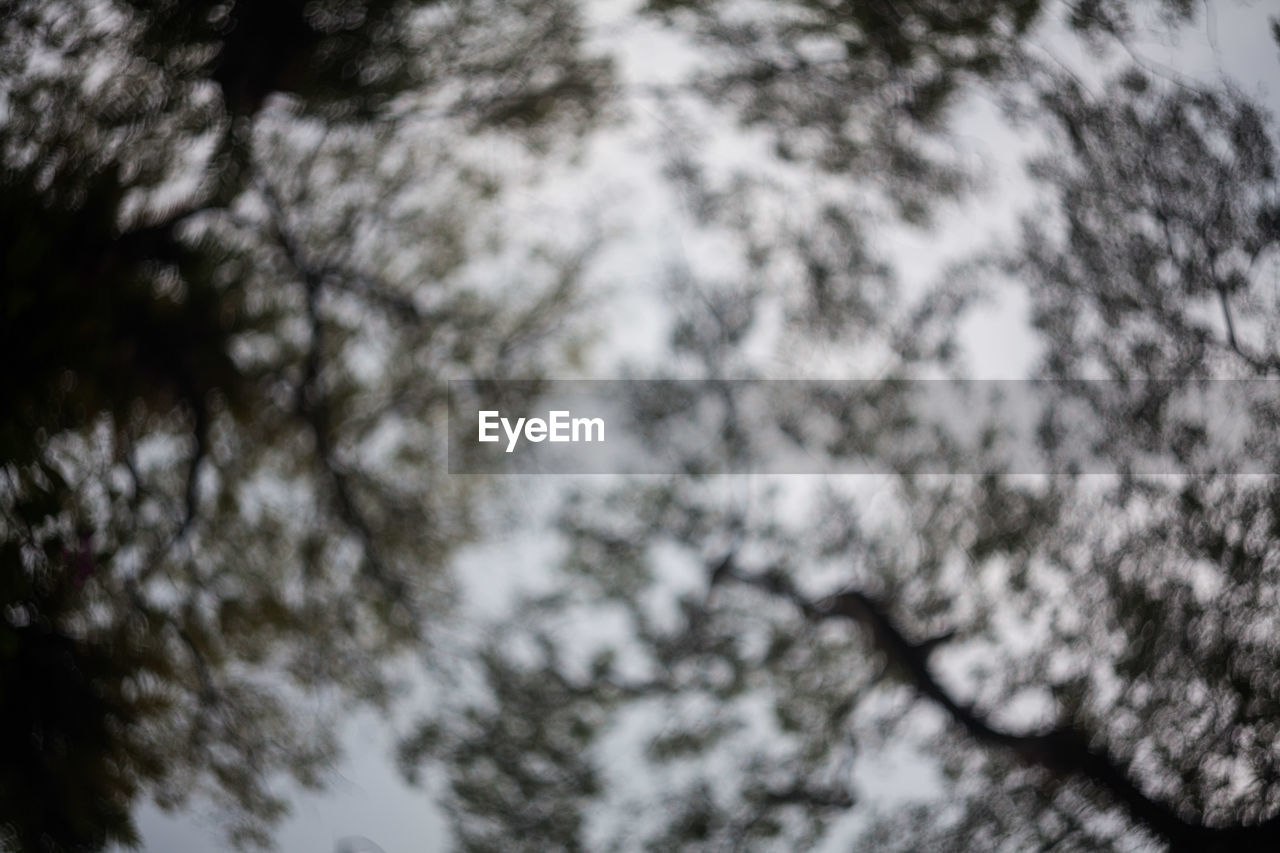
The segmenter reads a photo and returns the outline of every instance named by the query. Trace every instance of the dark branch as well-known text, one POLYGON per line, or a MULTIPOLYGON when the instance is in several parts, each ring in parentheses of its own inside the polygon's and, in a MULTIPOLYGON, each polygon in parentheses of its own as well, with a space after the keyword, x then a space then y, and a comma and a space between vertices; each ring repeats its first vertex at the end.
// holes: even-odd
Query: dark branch
POLYGON ((727 567, 717 569, 721 578, 730 578, 791 602, 810 620, 843 619, 856 623, 868 631, 877 648, 903 673, 916 691, 939 706, 967 734, 980 743, 1010 750, 1026 763, 1046 769, 1057 776, 1076 776, 1095 786, 1125 808, 1133 819, 1155 836, 1168 843, 1170 851, 1218 851, 1236 853, 1257 853, 1280 850, 1280 815, 1255 825, 1212 827, 1182 817, 1172 806, 1146 795, 1121 764, 1075 724, 1066 723, 1044 731, 1022 734, 999 729, 971 705, 960 702, 935 677, 928 664, 929 653, 950 635, 942 635, 916 644, 907 638, 876 599, 857 590, 848 590, 815 602, 800 594, 783 573, 769 572, 752 575, 741 572, 729 558, 727 567))
POLYGON ((310 339, 304 358, 302 379, 297 389, 296 404, 297 413, 312 434, 318 460, 332 487, 338 518, 359 541, 362 553, 361 574, 376 585, 389 603, 401 607, 415 632, 421 624, 421 615, 406 581, 385 563, 372 525, 358 505, 349 473, 338 457, 334 441, 330 411, 320 382, 324 358, 325 328, 320 309, 320 292, 325 274, 322 269, 310 263, 288 227, 283 204, 274 187, 264 179, 258 184, 272 216, 274 235, 287 260, 302 279, 310 339))

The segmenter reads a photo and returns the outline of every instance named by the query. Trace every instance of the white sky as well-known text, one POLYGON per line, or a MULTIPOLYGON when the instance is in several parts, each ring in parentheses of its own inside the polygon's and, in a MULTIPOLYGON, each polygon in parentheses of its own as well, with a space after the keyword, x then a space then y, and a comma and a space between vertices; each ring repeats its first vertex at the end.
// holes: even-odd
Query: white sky
MULTIPOLYGON (((606 134, 594 152, 544 200, 535 198, 533 206, 550 209, 589 202, 608 212, 603 220, 622 235, 601 258, 593 274, 603 292, 601 307, 608 329, 600 352, 607 371, 626 361, 648 361, 660 354, 664 301, 660 286, 672 257, 686 251, 682 235, 673 229, 672 192, 661 184, 654 155, 631 127, 606 134)), ((350 851, 380 849, 386 853, 432 853, 447 849, 447 823, 426 792, 404 785, 391 760, 393 737, 384 723, 369 714, 353 719, 346 732, 347 757, 334 772, 332 788, 322 793, 300 793, 277 838, 284 853, 334 853, 347 838, 350 851), (361 847, 361 836, 378 845, 361 847)), ((1017 161, 1026 147, 988 106, 980 104, 966 111, 958 130, 996 173, 993 189, 943 216, 940 227, 927 233, 898 232, 892 239, 892 253, 908 286, 921 287, 946 262, 1007 233, 1030 194, 1017 161)), ((1275 43, 1270 38, 1267 3, 1212 3, 1208 19, 1178 45, 1145 45, 1141 54, 1182 73, 1206 79, 1225 74, 1280 115, 1280 80, 1275 43)), ((1000 304, 967 322, 965 336, 973 378, 1018 378, 1026 375, 1035 351, 1022 300, 1012 291, 1000 304)), ((679 57, 668 52, 668 61, 654 62, 663 55, 649 36, 626 35, 621 25, 630 2, 597 0, 603 43, 618 49, 624 76, 652 80, 655 67, 676 74, 679 57)), ((139 821, 146 851, 208 853, 223 849, 214 827, 187 814, 166 815, 149 805, 140 810, 139 821)), ((546 541, 526 531, 472 550, 462 561, 462 576, 481 579, 488 588, 508 581, 478 573, 498 564, 518 568, 546 553, 546 541)), ((908 757, 896 768, 874 768, 880 790, 910 792, 920 783, 908 757)), ((515 502, 541 503, 539 487, 517 477, 515 502)), ((650 129, 663 119, 659 109, 637 102, 637 124, 650 129)), ((834 833, 824 849, 838 850, 857 819, 856 814, 834 833)))

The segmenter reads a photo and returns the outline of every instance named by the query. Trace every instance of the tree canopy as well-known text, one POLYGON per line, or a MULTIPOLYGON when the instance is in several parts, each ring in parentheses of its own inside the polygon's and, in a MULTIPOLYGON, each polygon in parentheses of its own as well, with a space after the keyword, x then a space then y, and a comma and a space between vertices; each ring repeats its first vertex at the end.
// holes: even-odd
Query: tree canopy
MULTIPOLYGON (((406 659, 445 683, 399 749, 399 768, 411 780, 435 779, 459 850, 789 850, 845 844, 879 850, 1280 850, 1279 506, 1276 403, 1263 394, 1232 415, 1243 445, 1224 449, 1210 435, 1225 381, 1272 380, 1280 367, 1280 198, 1273 119, 1238 85, 1159 73, 1134 45, 1151 26, 1176 34, 1203 13, 1191 0, 782 3, 652 0, 620 24, 662 33, 691 61, 674 81, 638 84, 622 75, 589 28, 595 5, 562 0, 216 4, 13 0, 0 23, 0 223, 3 227, 0 532, 0 847, 16 850, 96 850, 140 841, 132 815, 145 797, 171 809, 215 807, 233 845, 265 847, 288 804, 284 781, 320 787, 339 752, 338 724, 358 704, 389 709, 406 659), (635 375, 741 378, 879 378, 870 397, 839 401, 803 385, 785 411, 742 413, 727 401, 704 452, 740 463, 775 432, 831 465, 878 452, 890 470, 874 477, 714 477, 694 458, 679 477, 592 478, 563 486, 541 585, 465 640, 439 636, 449 620, 476 619, 451 570, 461 546, 503 531, 476 509, 505 483, 449 475, 442 445, 449 378, 536 379, 584 370, 582 340, 608 317, 585 310, 582 280, 595 240, 559 222, 544 230, 511 220, 518 191, 629 121, 636 97, 657 103, 664 129, 657 151, 690 241, 716 240, 718 266, 672 258, 663 301, 666 355, 635 375), (919 437, 911 379, 963 376, 964 322, 1001 290, 1025 297, 1053 407, 1039 433, 1037 475, 1011 469, 999 422, 975 435, 919 437), (983 177, 961 138, 963 113, 981 101, 1032 139, 1035 198, 1013 243, 975 248, 922 290, 910 288, 884 235, 901 226, 931 236, 949 209, 980 191, 983 177), (1109 476, 1083 474, 1060 442, 1053 416, 1085 412, 1109 476), (910 795, 884 796, 877 776, 910 778, 910 795), (1085 64, 1060 60, 1045 43, 1077 49, 1085 64)), ((654 440, 694 412, 674 397, 646 402, 654 440)))
POLYGON ((561 3, 93 3, 72 1, 7 3, 0 44, 3 103, 0 215, 5 235, 1 344, 9 368, 0 381, 4 614, 0 635, 4 733, 0 831, 6 849, 87 850, 138 839, 130 814, 143 793, 172 808, 199 794, 217 804, 233 843, 263 843, 284 806, 280 775, 317 785, 336 751, 335 725, 350 702, 386 703, 395 652, 420 650, 451 592, 440 569, 455 545, 471 534, 468 490, 444 476, 434 432, 444 412, 443 377, 452 372, 537 372, 560 359, 563 343, 546 337, 570 310, 581 246, 547 246, 510 287, 476 288, 470 264, 505 231, 494 199, 520 171, 491 169, 462 143, 484 137, 535 159, 543 134, 570 135, 593 121, 607 65, 584 54, 575 7, 561 3), (300 726, 296 703, 322 694, 330 710, 300 726))
MULTIPOLYGON (((873 252, 865 225, 880 207, 788 196, 797 222, 765 233, 771 215, 753 175, 719 180, 686 157, 674 174, 691 186, 692 218, 734 231, 755 279, 685 283, 690 299, 671 334, 675 369, 711 379, 769 375, 795 351, 845 354, 854 374, 907 378, 952 372, 954 326, 985 286, 1026 292, 1055 404, 1085 406, 1112 476, 1086 476, 1071 466, 1045 423, 1040 476, 1013 473, 992 434, 927 450, 972 476, 920 476, 905 456, 891 477, 829 479, 682 477, 582 485, 560 515, 560 586, 533 596, 479 658, 487 694, 429 716, 402 750, 407 767, 439 761, 461 849, 794 850, 824 844, 879 850, 1269 850, 1279 843, 1275 601, 1279 510, 1272 476, 1248 476, 1240 457, 1213 444, 1205 425, 1222 387, 1201 381, 1275 377, 1276 159, 1271 118, 1237 88, 1158 75, 1129 57, 1140 6, 1079 5, 1055 24, 1082 39, 1108 71, 1091 82, 1038 54, 1026 37, 1055 9, 987 4, 974 19, 924 5, 679 4, 653 4, 730 58, 697 89, 775 140, 781 161, 819 169, 818 189, 868 183, 917 223, 967 183, 931 142, 947 139, 963 80, 988 92, 1044 143, 1028 172, 1042 191, 1015 244, 984 252, 952 270, 916 303, 904 302, 887 257, 873 252), (915 770, 915 796, 878 797, 872 773, 902 762, 915 770), (877 361, 858 360, 869 337, 888 345, 877 361), (785 278, 769 263, 788 256, 785 278)), ((802 419, 828 414, 848 431, 803 447, 830 461, 902 439, 903 423, 859 419, 817 397, 795 400, 802 419)), ((783 428, 794 411, 745 414, 725 405, 713 452, 728 460, 750 452, 754 430, 783 428)), ((1274 471, 1275 404, 1268 398, 1232 417, 1265 471, 1274 471)), ((1189 4, 1154 9, 1172 24, 1193 18, 1189 4)), ((687 416, 683 402, 652 410, 663 425, 687 416)))

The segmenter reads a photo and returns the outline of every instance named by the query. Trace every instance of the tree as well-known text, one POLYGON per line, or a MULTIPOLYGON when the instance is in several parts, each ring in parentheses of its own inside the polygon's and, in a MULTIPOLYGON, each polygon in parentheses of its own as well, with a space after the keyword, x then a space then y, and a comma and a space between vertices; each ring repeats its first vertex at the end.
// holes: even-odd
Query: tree
MULTIPOLYGON (((1280 692, 1274 612, 1280 515, 1273 478, 1244 476, 1243 457, 1214 445, 1197 393, 1216 404, 1224 391, 1203 379, 1275 378, 1276 154, 1268 118, 1236 90, 1160 79, 1135 66, 1109 79, 1099 94, 1006 38, 980 70, 1017 69, 1017 76, 993 79, 1024 121, 1035 116, 1051 145, 1033 169, 1049 200, 1027 223, 1020 246, 989 255, 918 307, 879 315, 868 325, 890 341, 924 316, 947 338, 968 279, 1003 273, 1028 291, 1058 405, 1082 405, 1099 430, 1112 478, 1075 474, 1046 423, 1043 477, 1012 475, 995 439, 939 446, 938 456, 984 470, 978 477, 922 477, 909 466, 871 482, 874 503, 846 480, 813 489, 758 477, 743 485, 695 476, 582 486, 562 512, 562 586, 527 603, 480 659, 486 695, 427 718, 402 750, 408 771, 435 757, 449 780, 446 795, 462 849, 803 849, 820 840, 859 799, 853 768, 907 754, 922 768, 919 800, 864 807, 856 838, 874 850, 1272 850, 1280 843, 1280 692), (1153 453, 1172 475, 1151 475, 1153 453)), ((851 83, 868 55, 937 72, 953 19, 925 4, 843 7, 789 2, 731 26, 717 16, 728 4, 667 3, 742 63, 716 93, 744 92, 745 117, 825 168, 863 176, 848 144, 850 110, 930 129, 914 112, 879 103, 886 77, 851 83), (826 46, 820 34, 854 44, 821 64, 795 55, 826 46), (814 91, 840 105, 807 109, 814 91), (778 90, 794 76, 820 85, 778 90)), ((835 268, 846 293, 884 280, 876 264, 824 265, 822 251, 859 259, 856 228, 843 228, 805 246, 774 230, 768 250, 813 261, 791 292, 705 284, 672 334, 680 365, 713 379, 754 369, 748 340, 788 298, 818 298, 835 268)), ((1132 7, 1097 2, 1072 8, 1066 23, 1097 44, 1132 33, 1132 7)), ((1275 471, 1276 408, 1265 395, 1236 416, 1260 470, 1275 471)), ((721 194, 693 207, 737 228, 747 249, 757 249, 754 208, 721 194)), ((907 377, 946 362, 946 346, 897 347, 882 375, 907 377)), ((750 451, 753 435, 727 414, 718 448, 727 459, 750 451)), ((795 337, 841 341, 840 327, 792 313, 795 337)), ((1038 6, 1012 7, 1014 28, 990 28, 1013 37, 1042 25, 1038 6)), ((941 71, 921 91, 956 98, 955 76, 941 71)), ((806 446, 833 459, 861 450, 837 443, 806 446)), ((803 410, 842 420, 816 396, 803 410)), ((1163 14, 1190 17, 1191 4, 1171 3, 1163 14)), ((681 418, 675 403, 655 418, 681 418)))
POLYGON ((510 287, 477 287, 469 264, 502 234, 501 185, 530 175, 478 159, 466 138, 505 148, 519 165, 591 123, 600 107, 608 66, 583 51, 576 7, 569 3, 407 2, 321 3, 17 2, 5 4, 0 39, 3 264, 0 339, 7 368, 0 384, 2 422, 0 688, 4 729, 0 778, 0 844, 14 850, 92 850, 137 840, 130 813, 142 795, 174 808, 194 795, 218 806, 234 844, 264 844, 285 803, 277 786, 283 775, 316 786, 336 750, 335 723, 352 702, 383 704, 393 695, 396 653, 420 650, 452 597, 441 568, 456 544, 471 535, 472 494, 443 476, 434 431, 445 407, 441 377, 457 371, 537 374, 562 356, 548 332, 570 311, 583 247, 548 244, 510 287), (300 696, 327 697, 328 711, 302 722, 293 711, 300 696))

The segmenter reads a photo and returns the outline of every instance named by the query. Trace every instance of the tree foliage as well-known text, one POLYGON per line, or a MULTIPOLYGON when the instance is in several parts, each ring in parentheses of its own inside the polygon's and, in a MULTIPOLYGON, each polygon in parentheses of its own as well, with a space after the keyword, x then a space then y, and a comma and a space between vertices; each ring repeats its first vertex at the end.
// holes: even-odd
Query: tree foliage
MULTIPOLYGON (((979 3, 651 0, 638 14, 693 49, 688 77, 655 92, 670 129, 666 161, 691 236, 721 239, 720 270, 673 263, 668 372, 708 379, 845 372, 891 379, 854 402, 800 389, 786 411, 737 412, 726 390, 719 431, 687 471, 706 470, 706 454, 744 462, 772 430, 833 465, 877 453, 892 473, 857 479, 608 478, 574 486, 557 514, 554 578, 483 637, 400 751, 409 778, 438 773, 461 850, 794 850, 843 840, 878 850, 1272 850, 1280 848, 1280 637, 1275 630, 1280 505, 1272 482, 1210 439, 1216 379, 1273 379, 1277 369, 1277 156, 1270 116, 1235 87, 1165 79, 1127 57, 1149 19, 1180 27, 1198 14, 1191 0, 979 3), (1081 476, 1049 420, 1040 433, 1043 477, 1011 473, 999 424, 974 436, 930 434, 914 416, 909 378, 957 373, 959 327, 985 285, 1026 293, 1058 414, 1085 411, 1113 477, 1081 476), (981 95, 1045 143, 1028 172, 1041 192, 1015 244, 971 258, 923 294, 909 294, 876 237, 901 223, 929 230, 939 211, 980 184, 957 138, 958 118, 981 95), (1040 49, 1047 37, 1075 40, 1106 73, 1075 75, 1040 49), (914 790, 893 799, 877 789, 900 763, 914 790), (737 161, 709 141, 719 132, 749 140, 737 161)), ((13 0, 0 27, 0 222, 5 234, 0 346, 11 368, 0 380, 0 597, 0 844, 13 850, 93 850, 138 840, 131 816, 143 796, 172 809, 212 800, 236 845, 266 844, 287 803, 283 780, 318 786, 337 752, 337 723, 353 703, 388 705, 403 652, 433 662, 435 631, 459 599, 447 570, 460 544, 478 535, 475 488, 443 473, 444 377, 540 378, 563 363, 585 247, 512 229, 503 190, 592 130, 618 86, 585 47, 584 10, 571 1, 210 4, 13 0)), ((1276 471, 1276 406, 1264 397, 1235 415, 1252 464, 1276 471)), ((674 398, 646 401, 654 439, 692 413, 674 398)))
MULTIPOLYGON (((652 3, 724 54, 732 74, 705 77, 708 94, 741 107, 744 121, 766 127, 786 160, 798 151, 838 179, 869 180, 848 135, 873 132, 857 120, 868 115, 946 137, 948 113, 905 109, 887 68, 907 78, 917 106, 960 101, 960 82, 981 75, 1048 144, 1030 171, 1043 193, 1018 242, 967 266, 967 278, 1005 279, 1028 294, 1056 407, 1081 406, 1098 429, 1111 477, 1079 475, 1045 424, 1042 476, 1013 475, 993 433, 924 451, 974 476, 921 476, 906 457, 892 476, 821 482, 688 476, 582 485, 562 510, 560 586, 525 603, 485 652, 487 692, 435 713, 403 747, 408 767, 440 758, 462 847, 493 850, 515 839, 536 849, 806 849, 823 841, 879 850, 1271 850, 1280 842, 1276 602, 1280 517, 1273 476, 1246 476, 1242 458, 1214 444, 1196 400, 1221 401, 1212 379, 1275 378, 1276 154, 1270 117, 1235 88, 1163 79, 1136 65, 1091 86, 1023 46, 1050 13, 1033 5, 987 6, 985 23, 920 4, 782 4, 652 3), (455 766, 506 726, 522 732, 517 750, 486 755, 484 784, 455 766), (912 767, 910 796, 883 797, 875 775, 902 761, 912 767), (847 45, 818 61, 801 53, 835 39, 847 45), (962 57, 945 72, 953 25, 962 57), (563 748, 573 730, 591 744, 563 748), (503 790, 520 809, 494 806, 503 790)), ((677 368, 697 376, 759 375, 819 334, 837 353, 857 353, 869 334, 894 344, 876 371, 894 378, 950 369, 947 347, 909 346, 911 324, 944 340, 966 302, 952 281, 906 310, 879 313, 854 336, 814 314, 794 313, 779 345, 762 358, 754 335, 791 299, 832 280, 810 274, 772 292, 708 282, 685 283, 692 298, 672 336, 677 368)), ((692 196, 695 218, 738 230, 746 254, 759 247, 813 261, 865 256, 856 201, 762 237, 752 195, 714 195, 692 196), (855 228, 824 231, 823 217, 843 214, 855 228)), ((1076 4, 1057 22, 1113 62, 1106 46, 1136 33, 1139 4, 1076 4)), ((1267 398, 1231 416, 1263 470, 1275 471, 1275 405, 1267 398)), ((786 420, 787 411, 737 416, 728 405, 713 449, 727 459, 749 459, 752 423, 786 420)), ((869 421, 844 420, 852 439, 805 446, 831 460, 901 434, 865 435, 869 421)), ((875 263, 836 265, 849 292, 893 280, 875 263)), ((909 187, 921 171, 872 170, 876 179, 909 187)), ((932 207, 953 186, 934 177, 919 184, 932 207)), ((1189 3, 1155 7, 1174 23, 1194 16, 1189 3)), ((705 189, 705 171, 684 167, 676 176, 705 189)), ((815 396, 795 408, 820 413, 828 402, 815 396)), ((654 417, 687 417, 677 402, 654 417)))
POLYGON ((593 121, 608 68, 583 52, 576 8, 567 3, 328 3, 24 2, 5 3, 0 31, 0 229, 4 231, 0 342, 8 368, 0 381, 3 616, 0 643, 4 727, 0 783, 0 835, 7 850, 93 850, 138 840, 130 815, 142 795, 169 807, 212 800, 236 844, 262 844, 285 807, 281 778, 317 785, 336 753, 335 727, 351 701, 383 703, 393 694, 395 652, 421 649, 452 594, 440 570, 455 545, 471 534, 469 493, 443 476, 436 427, 445 410, 442 377, 454 372, 538 372, 560 357, 546 334, 570 310, 581 246, 546 246, 510 290, 477 287, 470 266, 508 230, 494 201, 508 180, 529 180, 518 167, 499 169, 467 147, 468 135, 531 162, 548 134, 571 135, 593 121), (297 719, 301 698, 325 710, 297 719))

